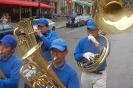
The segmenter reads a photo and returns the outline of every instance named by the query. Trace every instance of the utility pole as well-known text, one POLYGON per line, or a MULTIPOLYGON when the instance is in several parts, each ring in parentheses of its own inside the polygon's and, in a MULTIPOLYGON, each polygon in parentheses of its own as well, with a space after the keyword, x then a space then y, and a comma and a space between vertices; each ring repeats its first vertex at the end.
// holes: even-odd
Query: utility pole
POLYGON ((38 15, 40 19, 40 0, 38 0, 38 15))

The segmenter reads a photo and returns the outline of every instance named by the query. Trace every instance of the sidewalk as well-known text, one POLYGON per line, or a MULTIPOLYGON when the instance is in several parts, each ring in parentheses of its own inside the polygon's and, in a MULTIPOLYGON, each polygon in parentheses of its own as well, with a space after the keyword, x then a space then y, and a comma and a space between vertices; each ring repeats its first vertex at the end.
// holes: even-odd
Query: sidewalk
POLYGON ((65 17, 58 17, 56 22, 55 20, 55 25, 56 29, 66 26, 67 18, 65 17))
MULTIPOLYGON (((66 25, 67 19, 65 18, 60 18, 62 19, 58 19, 55 23, 56 30, 57 29, 63 27, 67 26, 66 25)), ((16 23, 11 23, 12 25, 16 27, 16 23)))
POLYGON ((67 20, 65 21, 55 22, 55 25, 56 29, 63 27, 67 26, 66 25, 67 20))

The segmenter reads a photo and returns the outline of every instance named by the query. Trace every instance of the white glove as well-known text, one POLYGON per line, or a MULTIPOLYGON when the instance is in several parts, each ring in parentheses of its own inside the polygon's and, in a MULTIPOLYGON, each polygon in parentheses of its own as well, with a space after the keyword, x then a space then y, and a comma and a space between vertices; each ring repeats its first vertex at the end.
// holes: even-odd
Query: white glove
POLYGON ((99 43, 95 38, 95 37, 90 34, 88 37, 88 40, 90 40, 97 46, 101 45, 99 43))
POLYGON ((83 56, 85 58, 89 60, 89 61, 94 60, 95 55, 93 54, 95 53, 88 52, 86 53, 84 53, 83 56))

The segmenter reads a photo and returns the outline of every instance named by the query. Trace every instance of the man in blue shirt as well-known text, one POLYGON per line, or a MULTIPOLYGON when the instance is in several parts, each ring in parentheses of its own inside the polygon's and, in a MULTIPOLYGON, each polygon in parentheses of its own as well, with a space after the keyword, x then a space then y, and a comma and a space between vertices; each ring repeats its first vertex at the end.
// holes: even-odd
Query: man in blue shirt
MULTIPOLYGON (((79 62, 83 61, 85 58, 90 61, 94 60, 95 56, 95 54, 100 54, 101 50, 103 46, 106 47, 107 43, 106 45, 106 40, 101 36, 99 36, 99 30, 96 26, 93 20, 89 20, 87 23, 87 32, 88 36, 84 38, 81 39, 77 45, 75 50, 74 55, 76 61, 79 62), (97 47, 100 45, 101 48, 97 47)), ((106 59, 99 68, 96 69, 98 70, 91 72, 83 72, 82 70, 81 81, 82 88, 106 88, 106 78, 107 74, 105 69, 107 65, 106 63, 106 59)))
POLYGON ((50 49, 52 58, 53 59, 52 63, 52 67, 55 72, 61 81, 66 87, 67 88, 80 88, 80 85, 77 73, 73 68, 66 63, 65 59, 68 53, 68 49, 67 51, 68 47, 66 41, 63 39, 56 39, 56 41, 55 39, 51 45, 50 49))
POLYGON ((75 19, 77 15, 78 14, 74 13, 74 10, 70 16, 71 20, 71 28, 74 28, 75 24, 74 25, 75 19))
POLYGON ((20 78, 20 74, 19 72, 22 65, 22 63, 20 59, 15 55, 12 53, 14 53, 17 46, 17 41, 14 36, 10 35, 7 35, 3 37, 1 41, 0 39, 0 69, 3 73, 5 76, 6 77, 1 77, 0 80, 0 88, 19 88, 18 86, 20 78))
MULTIPOLYGON (((61 39, 57 39, 52 42, 54 43, 52 43, 50 48, 51 54, 53 61, 51 62, 52 64, 51 66, 57 75, 60 80, 64 85, 66 88, 80 88, 80 85, 77 73, 73 68, 66 63, 65 58, 68 53, 67 46, 67 44, 65 40, 61 39)), ((24 88, 29 88, 28 85, 26 85, 26 83, 24 88)))
POLYGON ((46 61, 51 61, 52 60, 49 48, 50 48, 51 44, 53 41, 54 40, 58 38, 58 35, 56 31, 49 30, 48 20, 45 18, 40 18, 38 21, 37 26, 38 24, 38 28, 39 29, 35 30, 35 32, 37 35, 37 37, 39 41, 43 41, 42 50, 46 59, 48 60, 46 61))

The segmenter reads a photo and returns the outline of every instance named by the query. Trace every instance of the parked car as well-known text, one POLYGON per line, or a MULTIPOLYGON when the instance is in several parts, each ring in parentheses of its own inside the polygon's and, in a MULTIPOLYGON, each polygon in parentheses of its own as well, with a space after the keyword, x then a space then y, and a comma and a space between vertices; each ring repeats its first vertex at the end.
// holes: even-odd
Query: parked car
POLYGON ((83 16, 83 18, 85 22, 86 25, 88 21, 89 20, 91 19, 91 16, 83 16))
MULTIPOLYGON (((83 16, 77 16, 75 19, 74 26, 77 26, 78 27, 82 25, 84 26, 85 24, 85 20, 84 22, 83 16)), ((70 17, 66 23, 66 27, 67 27, 71 26, 71 22, 72 24, 71 19, 70 17)))
POLYGON ((0 39, 2 39, 5 35, 10 34, 14 35, 13 34, 13 32, 15 28, 12 24, 6 23, 0 23, 0 39))
MULTIPOLYGON (((49 27, 50 30, 55 30, 56 29, 55 26, 55 22, 54 22, 49 19, 47 19, 49 24, 48 23, 49 27)), ((37 23, 39 19, 33 19, 32 24, 34 29, 37 29, 37 23)))

